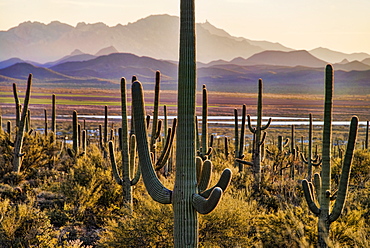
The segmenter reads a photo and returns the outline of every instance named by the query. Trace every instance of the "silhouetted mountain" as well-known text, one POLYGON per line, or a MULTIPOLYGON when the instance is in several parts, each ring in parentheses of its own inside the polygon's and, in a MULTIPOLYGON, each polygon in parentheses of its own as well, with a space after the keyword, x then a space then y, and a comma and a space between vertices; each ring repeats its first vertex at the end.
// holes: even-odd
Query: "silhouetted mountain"
POLYGON ((327 48, 324 48, 320 47, 309 51, 311 54, 320 59, 328 62, 329 63, 338 63, 342 61, 343 59, 347 59, 348 61, 352 61, 356 60, 360 61, 366 58, 370 58, 370 55, 366 53, 354 53, 350 54, 334 51, 327 48))
POLYGON ((341 63, 335 64, 333 65, 336 70, 353 71, 351 70, 358 71, 363 71, 370 70, 370 65, 365 64, 356 60, 357 61, 354 61, 346 63, 341 63))
POLYGON ((363 64, 370 65, 370 58, 366 58, 368 59, 365 59, 361 61, 363 64))
MULTIPOLYGON (((64 87, 97 88, 107 87, 118 89, 120 78, 124 77, 129 80, 133 75, 137 75, 140 81, 144 83, 144 88, 152 89, 156 70, 161 70, 161 89, 177 90, 177 64, 173 62, 138 56, 126 53, 116 53, 99 57, 86 61, 68 62, 56 65, 48 69, 25 63, 19 63, 0 70, 0 82, 1 86, 20 79, 26 80, 29 73, 33 73, 35 83, 40 87, 64 87)), ((291 94, 321 94, 323 90, 324 66, 317 68, 300 66, 252 65, 238 65, 223 61, 219 61, 212 64, 202 66, 198 68, 198 89, 201 89, 202 84, 207 84, 208 90, 224 92, 256 92, 258 79, 262 78, 264 82, 264 92, 268 93, 291 94)), ((347 72, 339 67, 345 65, 334 65, 335 73, 335 90, 337 94, 368 94, 370 90, 370 70, 364 71, 353 71, 347 72)))
POLYGON ((300 50, 302 51, 281 52, 283 51, 265 51, 254 55, 247 59, 240 58, 236 58, 230 62, 231 64, 242 65, 266 65, 287 66, 292 67, 297 66, 316 67, 321 68, 325 66, 326 62, 318 59, 306 51, 300 50))
POLYGON ((72 78, 67 76, 49 69, 32 65, 33 64, 25 63, 18 63, 13 65, 6 68, 0 70, 0 75, 1 75, 12 78, 19 79, 27 79, 29 74, 32 73, 34 77, 38 79, 39 80, 56 80, 72 78))
POLYGON ((21 63, 26 62, 21 59, 17 58, 12 58, 4 61, 2 61, 0 63, 0 69, 2 69, 8 67, 17 63, 21 63))
POLYGON ((177 76, 177 65, 167 61, 158 60, 148 57, 140 57, 132 54, 124 53, 117 53, 113 54, 101 56, 91 60, 79 62, 69 62, 57 65, 49 68, 60 73, 71 76, 86 77, 95 77, 107 79, 118 80, 122 77, 131 78, 132 75, 137 75, 140 80, 148 81, 152 81, 154 75, 156 70, 160 70, 163 79, 170 79, 174 80, 177 76))
POLYGON ((80 50, 76 49, 76 50, 71 53, 71 54, 64 57, 56 61, 50 62, 43 64, 43 67, 47 67, 48 68, 56 65, 59 64, 67 62, 84 61, 85 61, 96 58, 97 56, 92 55, 83 53, 80 50))

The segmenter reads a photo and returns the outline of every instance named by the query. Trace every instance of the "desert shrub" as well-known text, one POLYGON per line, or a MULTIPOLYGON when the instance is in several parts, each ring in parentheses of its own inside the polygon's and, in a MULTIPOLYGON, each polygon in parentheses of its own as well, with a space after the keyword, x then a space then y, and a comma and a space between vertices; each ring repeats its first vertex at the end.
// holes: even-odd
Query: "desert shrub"
POLYGON ((120 186, 113 181, 110 169, 103 160, 99 149, 94 146, 88 149, 87 155, 76 159, 76 164, 72 166, 61 180, 50 187, 50 191, 58 192, 64 196, 65 200, 64 210, 73 220, 82 222, 86 225, 95 227, 102 223, 102 218, 105 218, 109 208, 114 208, 121 200, 120 186))
POLYGON ((33 202, 18 204, 12 204, 10 200, 8 199, 0 201, 0 215, 1 219, 0 224, 0 247, 56 247, 58 240, 58 232, 53 229, 46 214, 34 206, 33 202))
POLYGON ((370 241, 370 229, 368 223, 367 225, 363 215, 363 211, 359 209, 352 209, 349 211, 345 211, 342 217, 337 220, 336 222, 332 223, 331 227, 331 231, 330 235, 334 246, 343 247, 369 247, 370 241))
POLYGON ((215 210, 209 214, 200 216, 200 231, 199 235, 200 239, 200 247, 250 247, 258 241, 256 235, 257 230, 255 214, 259 209, 258 203, 255 201, 245 201, 242 196, 235 198, 230 194, 226 193, 215 210))
POLYGON ((356 149, 354 155, 352 164, 351 175, 351 183, 355 184, 359 184, 363 186, 366 182, 370 181, 370 150, 362 150, 356 149))
POLYGON ((134 208, 132 215, 124 209, 114 218, 107 219, 104 231, 100 233, 100 238, 98 247, 173 247, 173 215, 171 205, 165 205, 154 202, 146 193, 142 193, 136 192, 134 208))
POLYGON ((314 247, 316 239, 316 227, 317 223, 316 219, 313 215, 308 213, 309 210, 305 210, 300 207, 287 207, 286 209, 277 211, 277 212, 269 214, 257 213, 256 219, 257 235, 258 239, 264 247, 314 247))

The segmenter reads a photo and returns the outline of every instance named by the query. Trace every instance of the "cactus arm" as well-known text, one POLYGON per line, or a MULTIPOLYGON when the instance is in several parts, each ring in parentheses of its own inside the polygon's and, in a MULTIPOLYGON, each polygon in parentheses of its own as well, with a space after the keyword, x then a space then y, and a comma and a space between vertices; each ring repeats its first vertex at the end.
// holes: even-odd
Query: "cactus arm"
POLYGON ((13 167, 13 171, 19 173, 20 171, 21 166, 22 148, 24 135, 24 131, 25 123, 27 115, 30 96, 31 91, 32 79, 32 74, 29 74, 29 75, 27 83, 26 95, 25 96, 24 105, 22 109, 22 114, 20 119, 18 128, 15 142, 14 143, 14 152, 13 167))
POLYGON ((165 156, 168 152, 171 140, 172 128, 168 128, 165 144, 163 148, 162 152, 160 156, 155 164, 155 170, 157 171, 159 170, 165 165, 166 161, 165 159, 164 161, 165 156))
POLYGON ((261 130, 267 130, 265 129, 269 128, 270 124, 271 126, 272 118, 269 118, 268 122, 267 123, 267 124, 262 127, 261 126, 261 130))
POLYGON ((284 148, 288 146, 290 142, 290 139, 288 138, 286 138, 284 143, 283 146, 284 148))
POLYGON ((249 114, 247 116, 248 123, 248 127, 250 131, 250 132, 255 133, 256 133, 256 129, 252 127, 251 120, 251 118, 249 114))
POLYGON ((309 185, 310 183, 305 179, 303 179, 302 182, 303 189, 305 198, 310 210, 316 215, 318 215, 320 214, 320 210, 317 206, 313 200, 313 193, 311 191, 311 187, 309 185))
POLYGON ((111 164, 113 175, 114 178, 116 182, 120 185, 124 184, 123 183, 123 181, 120 177, 118 171, 115 157, 114 152, 113 142, 111 141, 109 141, 109 152, 110 156, 111 164))
POLYGON ((160 203, 166 204, 170 204, 172 201, 172 191, 164 187, 157 177, 154 171, 149 151, 147 135, 147 129, 145 121, 145 117, 144 101, 141 82, 135 81, 132 85, 132 96, 133 104, 135 115, 134 114, 135 119, 134 123, 139 156, 139 161, 141 169, 141 173, 143 177, 144 183, 148 192, 153 199, 154 200, 160 203))
POLYGON ((202 163, 200 177, 198 183, 198 191, 201 192, 202 192, 207 189, 208 186, 210 181, 211 175, 212 170, 213 166, 210 160, 206 160, 203 162, 202 163))
POLYGON ((316 196, 320 204, 321 190, 322 186, 320 185, 322 185, 321 181, 321 177, 320 174, 316 173, 315 172, 314 177, 313 183, 316 190, 316 196))
POLYGON ((302 151, 300 154, 301 159, 303 163, 308 164, 308 158, 306 159, 304 154, 303 153, 302 151))
POLYGON ((159 119, 157 123, 156 133, 155 135, 155 139, 158 139, 160 136, 162 126, 162 122, 163 123, 161 119, 159 119))
POLYGON ((198 194, 194 194, 192 198, 192 204, 196 211, 201 214, 207 214, 214 210, 215 208, 218 204, 221 198, 222 194, 223 193, 221 188, 217 187, 212 190, 212 191, 207 199, 202 196, 198 194))
POLYGON ((259 141, 259 146, 263 145, 267 134, 268 133, 264 132, 263 133, 260 143, 259 141))
POLYGON ((136 158, 136 137, 133 133, 130 137, 130 150, 129 148, 130 154, 130 158, 129 156, 130 162, 129 166, 130 170, 130 177, 133 176, 133 178, 130 183, 132 187, 133 186, 136 185, 139 180, 141 176, 140 164, 139 162, 138 167, 134 176, 132 175, 135 170, 136 158))
POLYGON ((209 189, 201 193, 200 195, 206 198, 208 198, 214 188, 220 188, 224 192, 228 186, 231 180, 232 173, 230 169, 225 169, 222 173, 219 179, 219 180, 216 185, 215 185, 209 189))
POLYGON ((329 222, 333 222, 338 219, 342 211, 345 201, 348 189, 349 176, 351 167, 351 163, 355 146, 358 126, 358 119, 355 115, 351 120, 349 138, 346 152, 343 165, 342 170, 338 191, 337 198, 335 202, 333 207, 332 212, 329 216, 329 222))
POLYGON ((321 165, 322 161, 322 158, 321 157, 317 155, 316 157, 315 155, 315 159, 311 161, 312 166, 316 166, 314 167, 321 165))
POLYGON ((255 163, 251 162, 240 159, 236 158, 238 159, 235 159, 236 162, 247 165, 253 166, 254 164, 255 163))
POLYGON ((167 161, 169 157, 175 136, 176 129, 177 125, 177 118, 174 118, 172 128, 169 128, 168 130, 167 137, 163 151, 161 155, 158 159, 155 168, 155 170, 159 170, 164 166, 167 161))
POLYGON ((19 126, 20 118, 21 106, 19 100, 18 94, 17 91, 17 87, 15 83, 13 83, 13 93, 15 101, 16 111, 16 124, 17 128, 19 126))

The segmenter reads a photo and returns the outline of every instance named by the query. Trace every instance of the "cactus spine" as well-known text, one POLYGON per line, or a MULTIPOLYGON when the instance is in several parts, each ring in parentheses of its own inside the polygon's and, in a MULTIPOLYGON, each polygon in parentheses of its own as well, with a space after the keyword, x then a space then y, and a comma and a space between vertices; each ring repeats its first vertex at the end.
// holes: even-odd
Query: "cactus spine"
MULTIPOLYGON (((223 192, 229 183, 231 175, 231 171, 226 169, 223 173, 219 183, 214 187, 201 193, 197 184, 196 149, 195 108, 196 80, 195 41, 195 31, 194 0, 181 0, 180 7, 180 46, 178 88, 178 118, 176 160, 176 176, 174 190, 172 191, 164 187, 157 177, 153 169, 148 147, 146 134, 145 113, 143 100, 142 85, 138 82, 134 82, 132 86, 132 93, 135 116, 135 128, 137 135, 137 140, 139 151, 139 157, 144 183, 149 193, 154 200, 166 204, 172 204, 174 212, 174 247, 198 247, 198 217, 197 212, 204 214, 208 213, 215 208, 223 192)), ((205 171, 209 171, 210 166, 204 165, 211 163, 206 161, 202 164, 205 171)))
POLYGON ((312 139, 313 130, 312 115, 310 112, 309 117, 309 133, 308 142, 309 140, 308 149, 308 155, 306 159, 302 151, 301 153, 300 153, 302 161, 306 164, 308 165, 308 170, 306 179, 310 182, 312 177, 312 166, 319 166, 321 163, 321 159, 317 154, 314 158, 313 155, 313 150, 312 139))
POLYGON ((131 180, 135 165, 136 145, 136 140, 135 135, 130 135, 130 143, 129 140, 127 114, 126 79, 122 77, 121 82, 121 112, 122 120, 121 137, 120 142, 122 161, 122 177, 120 177, 118 170, 114 153, 114 148, 113 141, 109 141, 109 151, 114 179, 118 184, 122 185, 123 195, 123 203, 128 209, 132 211, 132 190, 131 186, 135 185, 139 181, 140 177, 140 170, 138 169, 135 177, 131 180))
POLYGON ((347 193, 351 162, 352 160, 357 133, 358 123, 358 119, 356 116, 352 117, 350 127, 347 149, 342 168, 342 172, 336 199, 334 205, 330 212, 330 202, 333 194, 331 186, 331 156, 332 110, 333 83, 334 85, 333 69, 331 65, 326 65, 325 86, 324 119, 322 154, 322 162, 321 181, 319 176, 315 176, 315 185, 319 185, 320 189, 319 194, 319 208, 314 200, 314 186, 308 180, 304 179, 302 180, 302 184, 306 200, 310 209, 318 218, 318 247, 328 247, 330 224, 339 218, 343 208, 347 193))
MULTIPOLYGON (((17 124, 17 130, 16 139, 14 143, 14 152, 13 167, 13 171, 19 173, 21 168, 22 162, 21 158, 24 154, 20 153, 22 152, 22 148, 24 136, 25 126, 26 121, 28 112, 29 101, 31 92, 32 78, 32 74, 29 74, 27 85, 26 93, 22 110, 22 113, 18 121, 18 116, 17 119, 18 123, 17 124)), ((20 105, 19 100, 17 95, 16 84, 13 84, 14 95, 16 104, 16 113, 19 114, 20 109, 20 105)))

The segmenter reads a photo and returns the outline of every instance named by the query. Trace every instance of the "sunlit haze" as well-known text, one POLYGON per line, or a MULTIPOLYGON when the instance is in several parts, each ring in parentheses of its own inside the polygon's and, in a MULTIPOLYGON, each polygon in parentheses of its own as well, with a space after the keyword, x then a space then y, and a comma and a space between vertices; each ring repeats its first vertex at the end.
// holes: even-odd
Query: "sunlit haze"
MULTIPOLYGON (((234 36, 239 36, 254 40, 265 40, 273 42, 278 42, 290 48, 310 50, 319 47, 324 47, 333 50, 347 53, 362 52, 370 53, 370 0, 339 0, 335 1, 327 0, 214 0, 210 1, 198 0, 196 4, 196 22, 203 22, 207 20, 216 27, 221 28, 234 36)), ((0 30, 5 31, 25 21, 38 21, 46 24, 55 20, 75 26, 79 22, 93 23, 102 22, 113 27, 119 23, 123 25, 154 14, 162 14, 179 15, 179 1, 171 0, 154 1, 150 0, 112 0, 108 1, 94 0, 0 0, 0 30)))

